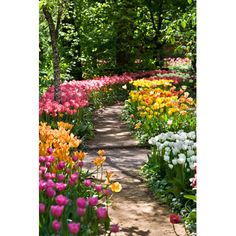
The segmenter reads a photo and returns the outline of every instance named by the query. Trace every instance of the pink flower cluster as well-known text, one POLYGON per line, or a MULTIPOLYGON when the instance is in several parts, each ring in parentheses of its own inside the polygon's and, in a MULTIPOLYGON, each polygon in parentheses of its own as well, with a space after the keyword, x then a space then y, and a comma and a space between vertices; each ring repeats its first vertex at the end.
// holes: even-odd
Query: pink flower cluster
POLYGON ((188 58, 183 58, 177 57, 179 58, 165 58, 164 60, 167 66, 171 66, 186 65, 191 64, 191 60, 188 58))
POLYGON ((123 75, 119 76, 115 75, 110 77, 104 76, 105 77, 96 78, 92 80, 76 81, 64 82, 61 86, 61 104, 55 101, 54 100, 54 86, 51 86, 44 95, 40 98, 39 105, 39 115, 41 115, 45 112, 47 114, 51 114, 52 116, 56 116, 60 113, 68 113, 70 116, 76 113, 78 108, 81 108, 89 105, 89 93, 94 90, 98 90, 105 86, 116 84, 121 84, 126 83, 134 79, 132 77, 127 75, 123 75))
POLYGON ((91 80, 76 81, 72 81, 68 82, 67 81, 60 85, 61 91, 61 104, 60 104, 54 100, 54 86, 51 86, 44 95, 40 98, 39 105, 39 113, 40 117, 43 113, 49 114, 55 117, 60 113, 66 113, 70 115, 77 113, 78 108, 82 108, 89 105, 89 94, 94 90, 98 90, 103 87, 115 84, 123 84, 139 78, 153 76, 157 74, 162 74, 175 73, 174 71, 160 70, 152 70, 154 71, 131 73, 125 73, 119 76, 118 75, 110 76, 97 77, 91 80))

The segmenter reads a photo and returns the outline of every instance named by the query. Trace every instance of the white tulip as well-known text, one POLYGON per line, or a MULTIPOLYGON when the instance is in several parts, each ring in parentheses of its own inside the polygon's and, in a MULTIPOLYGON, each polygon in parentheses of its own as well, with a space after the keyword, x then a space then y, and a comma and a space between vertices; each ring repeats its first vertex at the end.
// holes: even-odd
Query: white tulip
POLYGON ((172 169, 173 167, 173 165, 172 164, 168 164, 169 168, 172 169))
POLYGON ((170 157, 167 155, 165 155, 164 158, 165 161, 168 162, 169 162, 170 157))
POLYGON ((177 159, 173 159, 172 162, 173 165, 177 165, 177 159))

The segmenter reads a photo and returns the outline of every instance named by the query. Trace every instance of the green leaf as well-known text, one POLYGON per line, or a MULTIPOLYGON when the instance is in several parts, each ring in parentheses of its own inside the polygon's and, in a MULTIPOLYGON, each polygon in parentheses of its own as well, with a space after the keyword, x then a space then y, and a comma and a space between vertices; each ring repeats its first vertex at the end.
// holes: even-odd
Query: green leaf
POLYGON ((186 28, 186 21, 185 20, 181 22, 181 26, 184 28, 186 28))
POLYGON ((192 200, 196 202, 196 196, 194 195, 184 195, 185 198, 188 199, 192 200))
POLYGON ((190 5, 192 2, 192 0, 187 0, 190 5))

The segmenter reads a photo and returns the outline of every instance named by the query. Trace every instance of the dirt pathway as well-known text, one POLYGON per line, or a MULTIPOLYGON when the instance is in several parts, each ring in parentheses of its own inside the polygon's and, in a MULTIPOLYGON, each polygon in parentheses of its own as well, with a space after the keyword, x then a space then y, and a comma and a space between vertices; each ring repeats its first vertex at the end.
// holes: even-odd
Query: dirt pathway
MULTIPOLYGON (((112 171, 114 174, 112 179, 121 183, 123 188, 121 192, 114 194, 112 206, 110 210, 110 216, 113 223, 118 223, 121 231, 115 235, 120 236, 136 236, 140 235, 145 236, 174 236, 175 234, 169 221, 168 213, 168 208, 155 201, 151 196, 150 193, 140 175, 140 168, 147 159, 148 149, 143 148, 138 146, 138 142, 133 139, 125 124, 120 120, 120 116, 122 108, 122 104, 111 106, 104 109, 98 110, 95 115, 95 138, 88 143, 87 159, 88 167, 93 167, 91 160, 98 155, 95 153, 100 149, 104 149, 106 152, 106 163, 103 169, 112 171)), ((181 236, 185 235, 183 227, 180 225, 176 225, 176 229, 179 235, 181 236)))

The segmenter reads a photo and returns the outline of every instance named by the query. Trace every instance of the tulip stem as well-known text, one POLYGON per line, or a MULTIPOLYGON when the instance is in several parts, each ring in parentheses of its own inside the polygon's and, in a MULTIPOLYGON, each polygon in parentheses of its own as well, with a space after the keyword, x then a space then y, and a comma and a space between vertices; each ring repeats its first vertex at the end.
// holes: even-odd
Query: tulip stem
POLYGON ((176 232, 174 224, 172 224, 174 232, 175 232, 176 236, 180 236, 181 235, 177 234, 177 232, 176 232))

